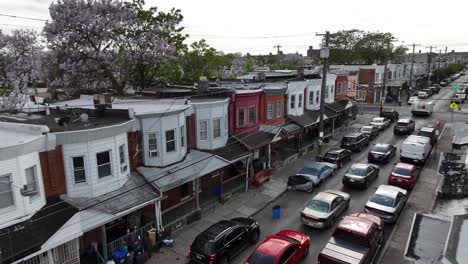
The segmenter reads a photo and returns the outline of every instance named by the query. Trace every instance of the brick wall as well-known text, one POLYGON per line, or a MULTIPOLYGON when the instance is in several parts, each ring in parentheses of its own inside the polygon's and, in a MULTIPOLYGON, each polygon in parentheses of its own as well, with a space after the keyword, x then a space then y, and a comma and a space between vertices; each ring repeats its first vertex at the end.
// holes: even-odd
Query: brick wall
MULTIPOLYGON (((161 209, 162 211, 175 205, 180 202, 182 197, 182 193, 181 186, 179 186, 165 192, 164 195, 167 196, 161 202, 161 209)), ((193 195, 193 183, 189 181, 188 185, 189 195, 193 195)))
POLYGON ((60 195, 66 193, 66 186, 64 165, 62 151, 62 146, 59 146, 54 149, 56 150, 47 151, 39 153, 40 160, 41 164, 41 169, 43 177, 45 193, 47 197, 60 195))
POLYGON ((130 170, 135 172, 137 167, 143 165, 143 158, 142 151, 144 151, 143 145, 141 143, 142 135, 141 131, 136 131, 132 132, 128 132, 127 134, 128 142, 128 149, 130 164, 130 170))

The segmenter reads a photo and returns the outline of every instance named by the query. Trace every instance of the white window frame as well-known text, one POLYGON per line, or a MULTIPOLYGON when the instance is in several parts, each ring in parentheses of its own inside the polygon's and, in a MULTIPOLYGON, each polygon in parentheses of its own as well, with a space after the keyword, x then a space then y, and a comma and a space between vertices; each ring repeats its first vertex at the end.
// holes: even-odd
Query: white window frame
POLYGON ((73 174, 74 182, 76 184, 86 183, 87 181, 86 173, 85 156, 83 155, 81 156, 72 156, 71 159, 72 170, 73 174), (83 171, 84 173, 84 181, 78 181, 77 183, 76 174, 74 174, 78 171, 83 171), (76 158, 81 158, 83 162, 83 168, 75 167, 74 159, 76 158))
POLYGON ((319 104, 320 102, 320 91, 317 91, 316 94, 316 104, 319 104))
POLYGON ((238 110, 238 126, 241 127, 245 127, 246 125, 246 108, 244 107, 240 107, 238 110), (243 117, 241 120, 241 111, 243 113, 243 117))
POLYGON ((315 104, 314 103, 314 98, 315 100, 314 95, 314 91, 312 90, 313 91, 309 91, 309 98, 308 102, 309 100, 309 105, 315 104))
POLYGON ((183 149, 185 146, 185 127, 183 124, 180 128, 180 144, 183 149))
POLYGON ((272 102, 268 102, 267 105, 267 120, 270 120, 274 119, 274 103, 272 102))
POLYGON ((216 139, 221 137, 221 118, 217 118, 213 119, 213 138, 216 139), (218 126, 218 128, 216 128, 216 123, 218 126))
POLYGON ((293 109, 295 108, 296 95, 294 94, 293 93, 290 97, 290 108, 293 109))
POLYGON ((24 170, 25 172, 26 184, 29 192, 30 191, 35 191, 38 193, 39 193, 39 189, 37 175, 37 169, 36 165, 29 167, 24 170), (27 170, 32 169, 33 174, 34 178, 32 182, 29 182, 27 171, 27 170), (34 184, 34 189, 32 189, 30 188, 31 184, 34 184))
POLYGON ((281 118, 283 115, 283 102, 282 100, 278 100, 277 103, 277 108, 276 110, 277 118, 281 118))
POLYGON ((112 176, 112 155, 111 150, 106 150, 104 151, 96 152, 96 166, 98 174, 98 179, 102 179, 106 178, 110 176, 112 176), (99 165, 97 155, 106 152, 107 152, 109 156, 109 161, 108 163, 100 164, 99 165), (101 177, 99 174, 99 168, 103 166, 109 166, 110 168, 110 173, 109 175, 105 175, 101 177))
POLYGON ((250 106, 249 109, 249 125, 255 125, 257 122, 257 115, 256 106, 250 106), (252 121, 251 114, 251 110, 253 110, 254 116, 252 121))
POLYGON ((199 129, 200 141, 207 141, 208 139, 208 120, 200 120, 199 123, 199 127, 200 127, 199 129), (203 123, 207 124, 205 126, 205 130, 202 130, 202 123, 203 123))
POLYGON ((298 108, 301 108, 302 107, 303 95, 301 92, 299 95, 298 93, 298 108))
POLYGON ((118 149, 119 153, 119 159, 120 169, 121 173, 123 173, 127 171, 128 167, 126 145, 125 143, 118 146, 120 147, 118 149))
POLYGON ((148 136, 148 154, 150 158, 157 157, 159 156, 158 141, 158 133, 154 132, 155 133, 149 133, 148 136), (153 144, 150 143, 151 137, 153 134, 154 136, 155 143, 153 144), (151 149, 151 146, 155 146, 155 149, 151 149))
POLYGON ((166 148, 166 153, 174 152, 177 151, 177 147, 176 134, 176 129, 168 129, 170 130, 166 130, 164 136, 165 134, 166 148), (168 140, 167 133, 172 131, 173 135, 173 139, 172 140, 168 140), (172 150, 168 150, 168 143, 173 143, 174 147, 174 149, 172 150))
MULTIPOLYGON (((7 205, 4 207, 0 208, 0 211, 5 209, 15 207, 15 202, 13 188, 12 174, 6 174, 0 176, 0 182, 4 181, 3 183, 9 184, 10 185, 10 189, 1 193, 0 194, 1 195, 8 195, 8 193, 9 193, 11 197, 12 203, 11 205, 7 205)), ((1 198, 3 201, 3 196, 0 196, 1 198)))

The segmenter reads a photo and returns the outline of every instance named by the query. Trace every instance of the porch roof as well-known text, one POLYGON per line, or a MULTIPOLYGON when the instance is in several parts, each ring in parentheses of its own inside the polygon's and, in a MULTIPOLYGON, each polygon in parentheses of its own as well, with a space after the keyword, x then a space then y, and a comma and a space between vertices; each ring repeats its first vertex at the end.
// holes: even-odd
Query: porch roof
POLYGON ((210 151, 208 152, 217 156, 226 161, 231 162, 229 163, 235 162, 246 157, 246 156, 251 155, 251 152, 244 143, 240 142, 237 138, 231 137, 228 141, 226 145, 226 146, 210 151))
POLYGON ((251 134, 249 134, 239 138, 238 139, 250 149, 253 150, 263 147, 271 143, 271 142, 274 137, 275 133, 269 133, 265 131, 258 131, 258 132, 251 134))
POLYGON ((150 167, 137 167, 138 171, 150 182, 157 186, 162 191, 166 191, 195 179, 206 175, 229 165, 230 164, 213 154, 208 153, 195 150, 191 150, 186 156, 184 160, 173 165, 162 168, 150 167))
POLYGON ((334 100, 336 101, 327 105, 327 106, 332 109, 338 112, 340 112, 347 109, 352 107, 353 105, 352 100, 346 99, 342 99, 340 100, 334 100))
POLYGON ((0 231, 0 249, 2 260, 6 263, 10 263, 23 258, 40 250, 42 245, 62 227, 78 210, 66 202, 58 198, 49 198, 46 205, 37 212, 29 219, 2 229, 0 231))
POLYGON ((319 111, 317 110, 304 110, 304 111, 303 115, 299 116, 293 116, 289 115, 287 116, 288 118, 304 128, 310 126, 319 122, 319 111))

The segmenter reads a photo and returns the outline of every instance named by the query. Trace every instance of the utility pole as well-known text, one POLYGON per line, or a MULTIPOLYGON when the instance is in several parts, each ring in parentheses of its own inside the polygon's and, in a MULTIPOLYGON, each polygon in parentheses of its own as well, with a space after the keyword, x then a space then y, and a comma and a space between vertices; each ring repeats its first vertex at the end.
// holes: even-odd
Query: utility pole
POLYGON ((410 77, 410 83, 409 81, 410 90, 412 90, 413 86, 413 71, 415 70, 413 70, 415 50, 415 47, 421 45, 419 44, 414 44, 413 42, 412 47, 412 53, 411 60, 410 77))
POLYGON ((387 68, 389 57, 390 42, 393 41, 397 41, 397 39, 389 39, 387 43, 387 47, 386 51, 385 60, 384 70, 383 81, 380 94, 380 114, 382 113, 383 109, 383 100, 385 99, 384 95, 387 87, 387 73, 388 69, 387 68))
POLYGON ((438 65, 437 70, 437 80, 440 84, 440 68, 441 58, 441 54, 442 50, 439 49, 438 65))
POLYGON ((430 85, 431 81, 431 70, 432 54, 432 49, 437 47, 430 46, 429 47, 425 47, 430 49, 428 56, 428 80, 426 88, 427 87, 430 85))
POLYGON ((277 55, 280 55, 280 48, 282 48, 282 46, 278 44, 272 47, 277 48, 277 55))
POLYGON ((325 41, 324 45, 321 50, 320 55, 320 56, 323 60, 323 64, 322 83, 320 95, 320 105, 319 126, 319 143, 318 154, 321 155, 321 145, 323 141, 324 137, 324 116, 325 100, 327 73, 328 64, 329 50, 329 44, 330 32, 328 31, 327 30, 325 34, 316 34, 316 36, 325 36, 325 41))

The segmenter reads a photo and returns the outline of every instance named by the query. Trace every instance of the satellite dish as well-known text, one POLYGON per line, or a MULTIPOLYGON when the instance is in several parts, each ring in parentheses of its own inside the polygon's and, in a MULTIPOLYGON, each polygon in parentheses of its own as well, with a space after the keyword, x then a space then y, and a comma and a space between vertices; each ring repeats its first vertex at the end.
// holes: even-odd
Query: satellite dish
POLYGON ((88 122, 89 118, 88 114, 84 113, 80 114, 80 121, 84 123, 88 122))

